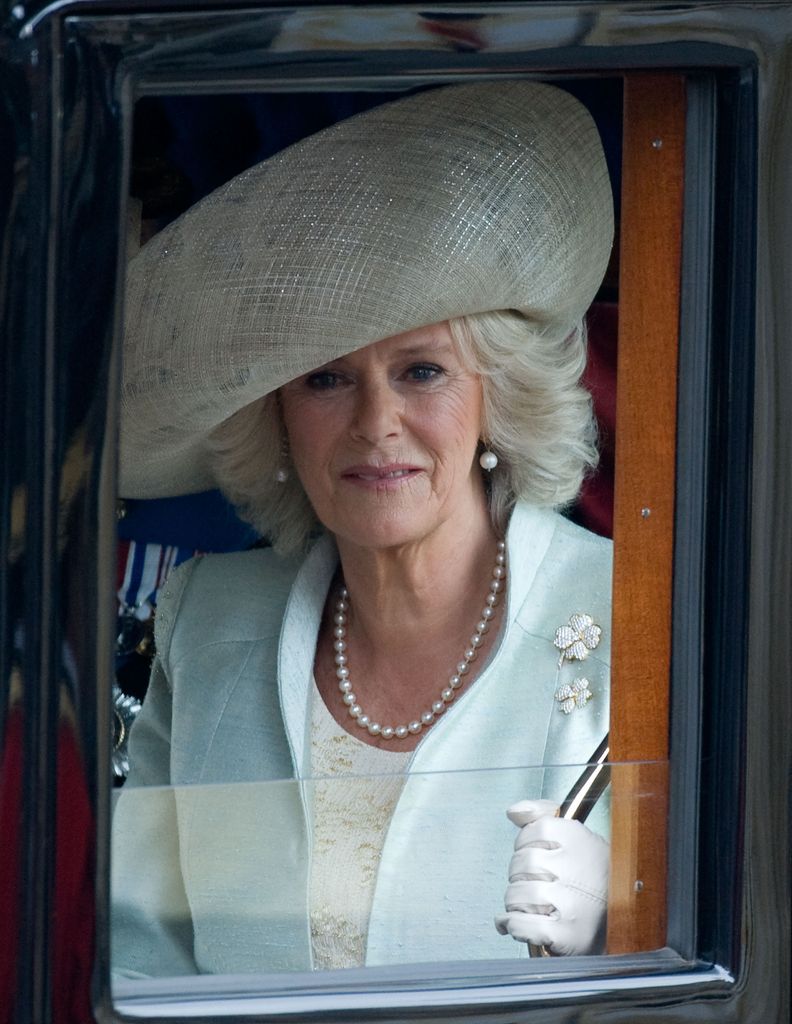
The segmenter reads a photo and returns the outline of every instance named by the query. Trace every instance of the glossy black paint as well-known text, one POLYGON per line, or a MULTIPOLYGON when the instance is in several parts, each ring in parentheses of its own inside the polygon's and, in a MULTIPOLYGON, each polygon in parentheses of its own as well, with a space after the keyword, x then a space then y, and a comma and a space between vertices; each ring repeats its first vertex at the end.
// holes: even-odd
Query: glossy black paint
MULTIPOLYGON (((788 523, 792 485, 790 276, 792 115, 786 102, 792 74, 785 56, 792 37, 792 3, 521 3, 441 5, 421 14, 474 20, 484 42, 479 49, 449 50, 427 31, 408 41, 385 18, 398 4, 322 5, 340 33, 351 16, 377 25, 368 44, 276 50, 273 45, 297 8, 263 4, 78 0, 72 3, 18 5, 3 17, 0 38, 0 318, 3 352, 0 471, 0 760, 0 808, 8 808, 19 846, 2 883, 18 912, 13 973, 1 973, 0 1018, 28 1022, 85 1020, 92 1003, 98 1019, 110 1019, 106 908, 109 784, 109 692, 112 669, 115 404, 120 245, 133 97, 146 93, 274 88, 405 87, 472 74, 588 74, 607 69, 669 67, 696 70, 696 124, 715 141, 701 145, 688 185, 682 325, 675 612, 670 944, 681 954, 603 962, 589 984, 589 966, 570 961, 503 977, 480 969, 434 978, 449 995, 432 1011, 407 979, 373 986, 368 1009, 344 1010, 345 991, 333 985, 294 1005, 294 1020, 663 1021, 788 1022, 790 1015, 790 781, 792 717, 788 612, 792 598, 792 532, 788 523), (96 973, 92 982, 94 920, 84 901, 84 879, 95 879, 96 973), (487 41, 485 28, 508 20, 511 43, 487 41), (22 775, 7 768, 20 736, 22 775)), ((237 1007, 267 1020, 275 1008, 243 985, 236 988, 237 1007)), ((184 997, 183 1012, 210 1015, 206 983, 184 997)))

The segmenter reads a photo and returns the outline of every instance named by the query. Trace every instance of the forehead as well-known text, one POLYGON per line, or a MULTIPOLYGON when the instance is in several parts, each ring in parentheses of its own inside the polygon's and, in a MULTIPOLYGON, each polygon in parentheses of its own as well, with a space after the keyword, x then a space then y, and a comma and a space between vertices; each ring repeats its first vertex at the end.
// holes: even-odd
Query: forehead
POLYGON ((432 354, 457 354, 457 348, 447 323, 443 322, 418 328, 382 339, 333 361, 335 363, 379 362, 391 359, 432 354))

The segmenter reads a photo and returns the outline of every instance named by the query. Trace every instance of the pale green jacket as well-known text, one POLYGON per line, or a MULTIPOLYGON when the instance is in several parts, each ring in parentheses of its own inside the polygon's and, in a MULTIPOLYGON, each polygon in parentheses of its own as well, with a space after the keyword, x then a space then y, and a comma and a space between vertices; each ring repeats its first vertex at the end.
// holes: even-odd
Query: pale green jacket
MULTIPOLYGON (((303 561, 279 559, 269 550, 202 557, 183 566, 171 576, 157 612, 157 655, 148 696, 131 739, 132 774, 119 799, 113 823, 113 968, 126 976, 216 972, 229 973, 310 969, 311 949, 307 904, 311 852, 309 712, 316 636, 338 555, 331 537, 323 537, 303 561)), ((492 918, 501 911, 515 831, 505 809, 517 800, 541 796, 561 802, 608 728, 611 544, 553 513, 518 504, 508 529, 508 598, 499 642, 484 671, 426 734, 416 750, 383 847, 369 927, 367 964, 386 964, 521 956, 526 947, 496 933, 492 918), (584 661, 560 665, 554 634, 576 612, 587 612, 603 629, 602 641, 584 661), (554 695, 560 684, 584 675, 594 696, 586 706, 564 715, 554 695)), ((607 831, 607 819, 593 826, 607 831)))

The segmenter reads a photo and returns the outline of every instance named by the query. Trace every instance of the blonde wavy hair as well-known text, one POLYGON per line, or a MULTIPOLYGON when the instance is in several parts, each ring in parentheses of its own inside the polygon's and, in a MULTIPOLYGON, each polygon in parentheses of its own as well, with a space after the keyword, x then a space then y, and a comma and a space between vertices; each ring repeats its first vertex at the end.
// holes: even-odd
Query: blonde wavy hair
MULTIPOLYGON (((560 508, 574 500, 587 473, 597 465, 596 430, 590 394, 580 383, 586 360, 586 334, 582 321, 571 331, 540 329, 527 317, 513 310, 474 314, 450 320, 449 327, 464 363, 482 378, 483 400, 482 444, 498 454, 499 465, 486 479, 491 516, 496 530, 503 535, 514 503, 521 499, 537 506, 560 508)), ((287 554, 303 550, 320 525, 295 472, 283 482, 275 482, 286 439, 275 392, 247 406, 215 428, 209 439, 214 474, 220 488, 237 508, 241 516, 269 539, 278 553, 287 554)))

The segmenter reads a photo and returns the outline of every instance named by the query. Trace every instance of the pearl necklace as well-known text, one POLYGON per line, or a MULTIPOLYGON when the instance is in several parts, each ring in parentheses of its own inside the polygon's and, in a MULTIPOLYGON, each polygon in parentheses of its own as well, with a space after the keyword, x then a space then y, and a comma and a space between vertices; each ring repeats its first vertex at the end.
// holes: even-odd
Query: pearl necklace
POLYGON ((343 700, 350 716, 373 736, 380 736, 384 739, 405 739, 409 734, 416 735, 433 724, 462 687, 466 676, 494 616, 499 594, 504 585, 506 573, 505 542, 498 541, 496 561, 481 617, 470 640, 470 645, 448 681, 448 685, 440 692, 440 698, 432 703, 431 708, 409 723, 396 726, 383 726, 365 714, 353 690, 348 664, 346 633, 349 594, 345 586, 341 587, 335 607, 334 622, 334 643, 336 671, 343 700))

